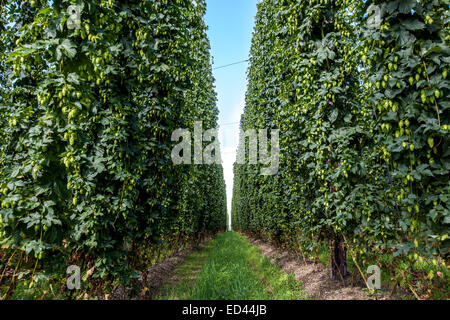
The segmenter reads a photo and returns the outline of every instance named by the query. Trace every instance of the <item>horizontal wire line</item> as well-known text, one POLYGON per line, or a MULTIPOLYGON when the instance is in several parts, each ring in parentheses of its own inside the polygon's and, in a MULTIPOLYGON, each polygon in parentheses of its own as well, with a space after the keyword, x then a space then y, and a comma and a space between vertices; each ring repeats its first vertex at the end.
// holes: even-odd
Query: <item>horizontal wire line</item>
POLYGON ((234 65, 242 63, 247 62, 250 60, 248 59, 246 60, 245 60, 229 64, 213 68, 213 70, 219 69, 234 65))

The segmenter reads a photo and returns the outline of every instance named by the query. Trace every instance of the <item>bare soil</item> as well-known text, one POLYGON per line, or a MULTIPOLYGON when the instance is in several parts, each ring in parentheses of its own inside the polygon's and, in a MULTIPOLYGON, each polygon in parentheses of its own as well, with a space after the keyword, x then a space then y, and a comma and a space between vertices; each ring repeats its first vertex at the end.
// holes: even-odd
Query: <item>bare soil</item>
POLYGON ((152 300, 157 297, 163 288, 163 285, 169 281, 174 284, 178 281, 176 277, 174 277, 173 273, 177 266, 181 264, 185 259, 185 257, 194 251, 203 249, 206 243, 210 241, 212 237, 207 237, 199 245, 182 249, 160 262, 152 266, 143 272, 141 272, 137 281, 133 286, 126 287, 122 286, 117 287, 112 293, 111 295, 106 295, 103 299, 110 300, 152 300))
POLYGON ((296 280, 301 281, 305 290, 308 294, 309 298, 320 300, 370 300, 374 299, 385 300, 395 299, 387 294, 378 294, 376 297, 367 295, 360 283, 351 277, 345 277, 344 282, 331 280, 329 273, 328 268, 322 264, 309 261, 305 262, 294 253, 279 249, 267 242, 247 235, 244 235, 251 243, 259 248, 262 254, 268 258, 273 263, 277 265, 283 270, 288 273, 294 273, 296 280))

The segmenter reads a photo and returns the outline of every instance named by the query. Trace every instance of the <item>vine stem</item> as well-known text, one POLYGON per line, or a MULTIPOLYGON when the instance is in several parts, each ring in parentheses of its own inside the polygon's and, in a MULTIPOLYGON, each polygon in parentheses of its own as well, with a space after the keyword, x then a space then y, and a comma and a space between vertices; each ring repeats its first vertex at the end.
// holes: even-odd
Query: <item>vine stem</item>
MULTIPOLYGON (((36 261, 33 271, 31 278, 31 281, 34 282, 34 278, 35 270, 36 270, 39 259, 39 256, 36 260, 36 261)), ((40 244, 42 248, 43 227, 42 226, 42 215, 41 218, 41 225, 40 240, 40 244)))
POLYGON ((34 276, 35 272, 39 259, 36 259, 36 261, 35 265, 33 269, 33 272, 31 277, 31 281, 34 282, 34 276))
POLYGON ((302 258, 305 265, 307 262, 301 246, 301 244, 299 244, 298 247, 302 256, 302 258))
MULTIPOLYGON (((439 110, 438 107, 436 99, 434 100, 438 119, 438 126, 441 127, 440 120, 439 110)), ((430 82, 430 81, 427 71, 427 67, 425 61, 423 61, 423 65, 425 69, 425 73, 427 78, 427 81, 430 82)))
POLYGON ((0 284, 2 280, 6 271, 8 265, 11 260, 17 251, 17 250, 16 248, 10 257, 5 265, 5 267, 0 278, 0 284))
MULTIPOLYGON (((330 249, 330 255, 337 270, 338 270, 339 274, 340 277, 343 285, 345 286, 345 281, 343 276, 337 263, 333 253, 331 253, 331 249, 333 249, 335 248, 330 245, 329 247, 330 249)), ((336 241, 334 241, 334 246, 336 246, 336 241)))
POLYGON ((398 268, 398 270, 401 274, 403 278, 407 284, 410 290, 416 298, 418 300, 422 300, 418 295, 411 285, 408 281, 404 273, 401 269, 402 268, 398 268))
MULTIPOLYGON (((441 127, 439 111, 438 106, 436 99, 435 99, 434 103, 436 108, 436 111, 438 119, 438 124, 439 128, 441 127)), ((428 77, 427 69, 425 61, 423 61, 423 66, 424 66, 427 79, 428 82, 430 82, 429 75, 428 77)), ((437 142, 436 148, 441 144, 442 140, 442 135, 438 144, 437 142)))
POLYGON ((352 258, 352 259, 357 267, 357 268, 361 275, 366 286, 366 287, 370 289, 369 287, 366 279, 363 272, 362 271, 354 255, 346 238, 344 234, 342 234, 342 235, 344 239, 348 249, 352 258))
POLYGON ((10 285, 3 298, 3 299, 6 298, 12 287, 14 283, 16 273, 22 261, 24 251, 21 251, 21 255, 14 271, 11 281, 10 285))

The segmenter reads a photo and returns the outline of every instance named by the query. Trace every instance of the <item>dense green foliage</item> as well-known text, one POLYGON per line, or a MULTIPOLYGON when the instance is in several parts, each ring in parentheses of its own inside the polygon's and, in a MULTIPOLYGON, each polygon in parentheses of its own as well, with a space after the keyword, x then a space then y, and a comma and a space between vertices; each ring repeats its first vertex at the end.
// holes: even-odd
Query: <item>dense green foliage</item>
MULTIPOLYGON (((131 258, 162 242, 184 243, 197 240, 202 234, 226 228, 225 187, 221 165, 175 166, 170 157, 172 147, 171 134, 177 128, 193 128, 193 120, 203 120, 204 130, 216 127, 218 118, 206 29, 204 22, 205 2, 196 0, 119 1, 35 1, 2 1, 0 28, 0 124, 0 243, 12 250, 17 248, 35 256, 44 265, 54 265, 57 258, 68 259, 76 253, 95 260, 96 276, 102 277, 129 269, 131 258), (81 22, 79 27, 68 28, 69 6, 74 4, 81 6, 81 22)), ((60 263, 65 269, 69 263, 60 263)))
MULTIPOLYGON (((427 278, 419 289, 425 290, 440 269, 448 277, 446 262, 449 254, 450 192, 450 123, 447 70, 449 62, 449 20, 448 1, 355 1, 351 0, 323 1, 266 0, 259 4, 251 51, 248 87, 245 110, 241 120, 241 129, 280 128, 280 169, 276 176, 260 176, 258 165, 234 165, 235 180, 232 209, 233 228, 257 233, 303 253, 313 252, 328 240, 342 235, 350 252, 362 265, 378 264, 384 271, 400 269, 407 272, 394 273, 395 279, 403 283, 415 280, 418 264, 432 260, 436 268, 419 279, 427 278), (376 4, 381 12, 380 24, 374 26, 374 11, 368 8, 376 4)), ((439 271, 441 284, 447 283, 439 271)))

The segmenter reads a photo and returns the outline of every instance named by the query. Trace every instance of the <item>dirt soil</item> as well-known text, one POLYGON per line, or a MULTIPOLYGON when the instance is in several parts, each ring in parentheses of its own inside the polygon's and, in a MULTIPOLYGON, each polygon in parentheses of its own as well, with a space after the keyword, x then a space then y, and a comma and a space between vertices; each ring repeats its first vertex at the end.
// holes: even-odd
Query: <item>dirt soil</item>
POLYGON ((206 243, 210 241, 213 238, 205 238, 199 246, 190 247, 182 249, 160 262, 152 266, 145 271, 140 273, 137 283, 133 286, 128 287, 120 286, 114 290, 112 294, 104 297, 107 300, 151 300, 157 297, 163 288, 163 284, 167 282, 167 278, 174 282, 173 272, 178 265, 184 261, 185 257, 194 251, 203 249, 206 243))
POLYGON ((288 273, 294 273, 296 279, 302 282, 305 290, 311 299, 324 300, 370 300, 374 299, 385 300, 394 299, 386 294, 380 294, 376 297, 369 297, 363 289, 362 285, 355 282, 354 286, 352 277, 346 277, 345 284, 341 281, 334 281, 330 279, 328 268, 322 264, 309 261, 303 262, 303 260, 293 253, 278 249, 273 245, 265 241, 244 235, 254 245, 260 248, 262 254, 268 258, 273 263, 279 266, 283 270, 288 273))

